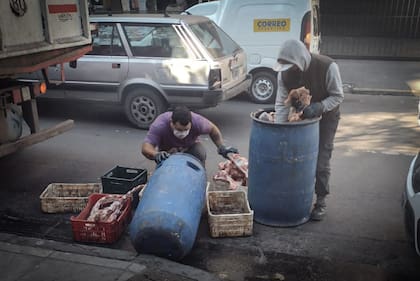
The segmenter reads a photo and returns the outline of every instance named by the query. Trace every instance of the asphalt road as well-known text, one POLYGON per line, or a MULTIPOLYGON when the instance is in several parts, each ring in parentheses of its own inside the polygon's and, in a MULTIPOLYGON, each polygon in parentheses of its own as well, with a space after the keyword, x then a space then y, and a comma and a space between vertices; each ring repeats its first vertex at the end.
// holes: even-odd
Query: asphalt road
MULTIPOLYGON (((183 262, 205 269, 216 274, 223 280, 420 280, 419 261, 406 239, 400 202, 410 161, 420 146, 419 131, 417 124, 417 98, 410 96, 391 96, 347 94, 342 107, 342 118, 336 137, 336 146, 332 162, 331 195, 328 201, 328 215, 324 222, 310 222, 294 228, 271 228, 254 223, 254 232, 251 237, 220 239, 209 238, 206 219, 202 219, 196 244, 191 253, 183 262)), ((75 101, 40 101, 41 126, 46 127, 70 118, 75 120, 75 127, 69 132, 6 157, 0 159, 0 231, 11 232, 72 242, 69 215, 47 215, 40 212, 39 195, 48 184, 54 182, 100 182, 100 177, 117 165, 141 168, 153 172, 155 164, 141 156, 139 148, 146 132, 131 127, 119 106, 75 101)), ((249 150, 249 135, 252 122, 249 113, 263 106, 250 103, 245 97, 240 97, 214 108, 197 111, 219 125, 227 144, 238 147, 241 154, 247 157, 249 150)), ((216 149, 207 136, 202 139, 208 151, 207 170, 209 179, 217 169, 217 164, 224 159, 216 154, 216 149)), ((134 251, 129 240, 125 237, 111 247, 134 251)))

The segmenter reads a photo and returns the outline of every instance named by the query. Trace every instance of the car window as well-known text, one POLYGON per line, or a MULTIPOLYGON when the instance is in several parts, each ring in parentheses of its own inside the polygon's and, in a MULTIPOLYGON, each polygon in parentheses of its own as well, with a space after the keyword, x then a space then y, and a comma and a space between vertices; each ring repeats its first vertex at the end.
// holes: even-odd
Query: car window
POLYGON ((134 56, 149 57, 178 58, 187 58, 188 54, 183 44, 175 30, 171 25, 151 25, 149 24, 145 25, 128 23, 123 25, 123 29, 125 33, 133 54, 134 56))
POLYGON ((191 29, 208 51, 214 58, 218 58, 233 54, 235 52, 241 47, 235 42, 219 27, 214 23, 209 21, 190 25, 191 29))
POLYGON ((96 23, 95 28, 91 31, 92 39, 92 51, 87 54, 92 55, 117 56, 126 56, 126 53, 123 47, 117 30, 115 24, 107 23, 96 23))

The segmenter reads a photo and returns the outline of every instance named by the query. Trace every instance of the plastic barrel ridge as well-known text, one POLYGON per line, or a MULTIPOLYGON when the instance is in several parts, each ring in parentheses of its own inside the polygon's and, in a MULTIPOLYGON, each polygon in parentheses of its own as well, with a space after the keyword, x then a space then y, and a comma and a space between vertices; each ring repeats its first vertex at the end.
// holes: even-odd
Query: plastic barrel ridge
POLYGON ((205 201, 206 175, 205 169, 197 158, 188 154, 178 153, 172 155, 166 160, 162 164, 151 176, 143 195, 136 210, 129 229, 131 241, 137 252, 151 254, 175 260, 181 260, 191 249, 195 240, 201 216, 205 201))
POLYGON ((285 227, 300 225, 309 220, 315 184, 315 174, 317 161, 319 141, 319 119, 303 120, 298 122, 276 123, 259 120, 251 113, 252 122, 249 149, 249 166, 248 197, 251 207, 254 211, 254 220, 265 225, 285 227))

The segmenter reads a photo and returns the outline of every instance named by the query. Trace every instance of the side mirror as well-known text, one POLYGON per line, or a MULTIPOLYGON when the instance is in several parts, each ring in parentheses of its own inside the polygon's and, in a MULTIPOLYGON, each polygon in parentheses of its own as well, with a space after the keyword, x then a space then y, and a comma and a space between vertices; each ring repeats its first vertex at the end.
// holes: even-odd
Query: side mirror
POLYGON ((70 67, 73 68, 77 68, 77 60, 73 60, 75 61, 70 61, 69 64, 70 67))

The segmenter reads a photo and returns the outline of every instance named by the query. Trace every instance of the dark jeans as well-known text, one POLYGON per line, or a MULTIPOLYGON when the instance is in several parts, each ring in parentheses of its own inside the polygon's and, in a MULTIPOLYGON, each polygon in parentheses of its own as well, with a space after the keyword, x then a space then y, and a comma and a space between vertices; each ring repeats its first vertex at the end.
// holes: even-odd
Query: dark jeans
POLYGON ((206 150, 204 146, 201 142, 197 142, 187 150, 184 152, 194 156, 199 159, 201 163, 205 166, 206 156, 206 150))
POLYGON ((338 125, 340 117, 340 112, 339 107, 337 107, 331 111, 327 112, 323 114, 319 124, 320 128, 320 133, 318 158, 317 162, 316 175, 315 192, 319 197, 326 196, 330 191, 329 184, 329 180, 331 172, 330 162, 334 145, 334 139, 338 125))

